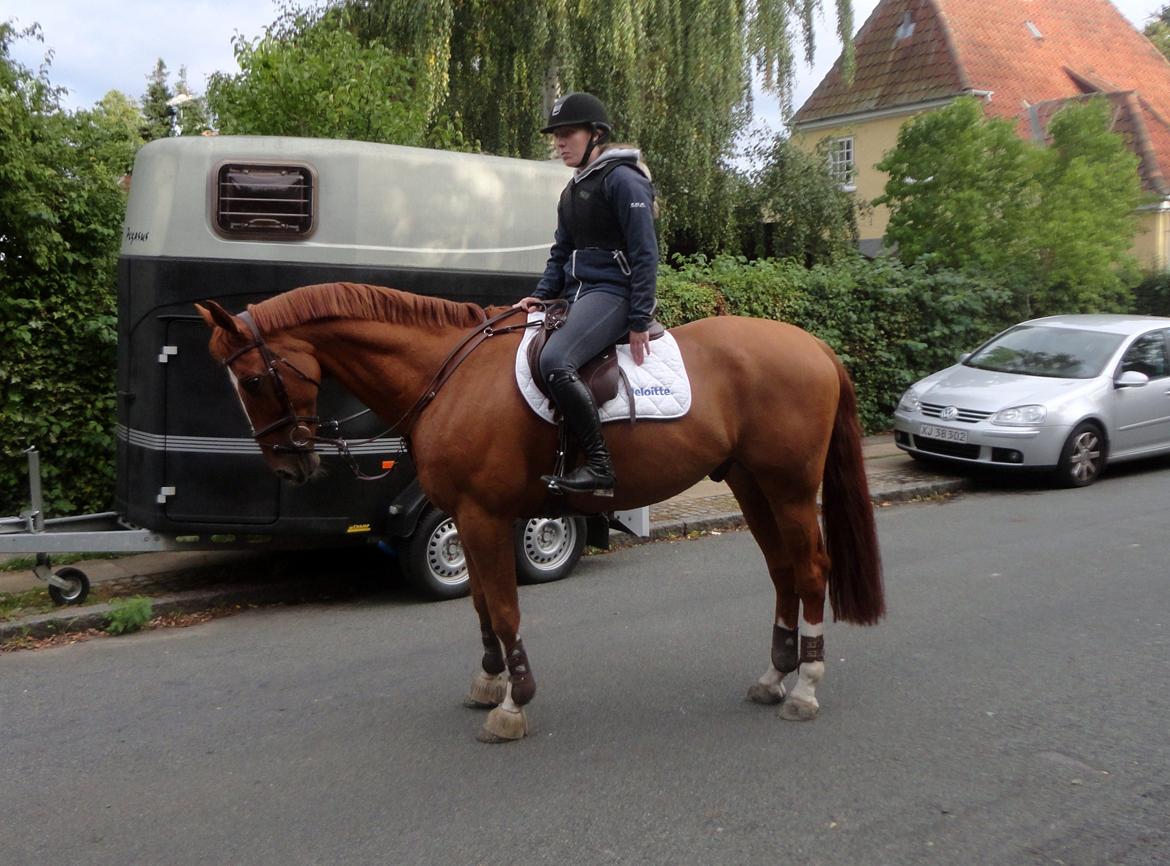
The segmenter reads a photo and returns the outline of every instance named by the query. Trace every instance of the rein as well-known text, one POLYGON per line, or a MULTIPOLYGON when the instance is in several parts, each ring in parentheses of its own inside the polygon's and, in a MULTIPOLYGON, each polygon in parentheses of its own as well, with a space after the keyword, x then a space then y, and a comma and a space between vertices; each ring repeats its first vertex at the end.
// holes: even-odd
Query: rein
MULTIPOLYGON (((365 481, 379 480, 387 476, 393 467, 377 475, 368 475, 362 472, 350 450, 350 443, 341 436, 341 425, 370 413, 369 408, 339 420, 335 419, 322 423, 318 416, 302 416, 297 414, 280 373, 279 365, 284 364, 303 380, 320 388, 320 382, 310 377, 285 358, 274 354, 264 340, 249 311, 243 311, 238 316, 248 327, 253 341, 230 354, 221 364, 230 370, 231 363, 249 351, 259 351, 266 367, 264 375, 270 378, 281 404, 283 416, 259 430, 253 429, 252 437, 261 448, 269 448, 275 453, 309 453, 317 442, 333 446, 356 478, 365 481), (287 445, 262 443, 258 439, 284 427, 290 427, 287 445), (333 438, 312 433, 309 424, 330 428, 336 434, 333 438)), ((409 430, 423 411, 466 358, 488 338, 512 333, 541 325, 540 320, 496 328, 498 323, 521 311, 514 307, 485 320, 466 335, 447 356, 420 396, 398 420, 384 431, 357 444, 371 442, 407 424, 400 433, 409 450, 409 430)), ((546 309, 557 304, 567 304, 563 301, 555 301, 546 305, 546 309)))

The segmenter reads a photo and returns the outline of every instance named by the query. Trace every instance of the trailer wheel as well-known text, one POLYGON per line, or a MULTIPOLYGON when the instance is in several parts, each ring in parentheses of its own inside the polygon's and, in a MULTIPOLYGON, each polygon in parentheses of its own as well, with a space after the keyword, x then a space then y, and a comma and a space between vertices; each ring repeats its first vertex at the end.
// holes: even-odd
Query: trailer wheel
POLYGON ((469 579, 465 555, 453 519, 442 511, 432 507, 425 512, 407 543, 401 565, 408 579, 429 596, 439 599, 452 599, 466 595, 469 591, 469 579))
POLYGON ((556 581, 568 576, 578 561, 584 548, 587 529, 584 517, 562 517, 558 518, 537 518, 517 523, 515 532, 517 576, 522 583, 542 583, 556 581))
POLYGON ((90 582, 86 574, 79 569, 71 567, 64 567, 55 572, 55 577, 68 582, 69 586, 65 588, 52 584, 48 585, 48 591, 53 602, 58 606, 83 604, 90 590, 90 582))

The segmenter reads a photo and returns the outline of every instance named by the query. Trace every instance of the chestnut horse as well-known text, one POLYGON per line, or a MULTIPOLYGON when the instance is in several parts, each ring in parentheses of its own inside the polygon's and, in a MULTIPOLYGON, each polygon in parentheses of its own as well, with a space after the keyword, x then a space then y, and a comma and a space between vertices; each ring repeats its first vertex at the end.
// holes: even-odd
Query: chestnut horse
POLYGON ((491 709, 479 738, 491 742, 519 739, 528 732, 524 708, 535 695, 535 679, 522 643, 512 532, 513 521, 568 507, 583 513, 635 508, 668 499, 709 475, 726 479, 766 560, 776 594, 770 667, 748 691, 752 701, 779 705, 783 719, 812 719, 820 708, 815 693, 824 671, 823 615, 826 592, 837 620, 872 625, 885 613, 880 559, 862 455, 854 389, 843 366, 827 345, 797 327, 765 319, 712 317, 673 329, 692 384, 692 408, 680 420, 606 424, 617 482, 612 499, 583 494, 554 499, 540 477, 553 470, 558 432, 527 406, 513 377, 514 361, 526 316, 521 310, 489 309, 365 285, 333 283, 295 289, 232 315, 213 301, 196 307, 213 331, 209 347, 214 358, 227 367, 266 459, 280 477, 298 484, 315 475, 316 398, 322 372, 327 372, 409 441, 422 488, 431 501, 455 519, 464 549, 485 651, 467 703, 491 709), (817 492, 822 487, 823 538, 818 522, 817 492), (794 671, 796 683, 787 692, 782 680, 794 671), (478 348, 463 341, 478 332, 478 348))

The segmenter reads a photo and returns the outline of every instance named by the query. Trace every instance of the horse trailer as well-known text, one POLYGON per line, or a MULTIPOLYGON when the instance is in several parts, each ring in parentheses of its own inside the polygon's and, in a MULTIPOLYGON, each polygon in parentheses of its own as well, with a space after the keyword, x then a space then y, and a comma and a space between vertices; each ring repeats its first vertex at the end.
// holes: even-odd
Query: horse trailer
MULTIPOLYGON (((483 305, 510 304, 530 293, 547 260, 558 198, 570 171, 556 163, 348 141, 271 137, 206 136, 162 139, 143 146, 135 161, 118 265, 117 466, 115 505, 118 522, 166 539, 270 540, 327 546, 374 538, 394 546, 407 574, 435 596, 465 593, 465 566, 453 523, 425 501, 402 439, 383 433, 384 424, 328 378, 322 384, 318 405, 321 419, 350 419, 340 430, 364 474, 390 473, 374 484, 358 480, 339 456, 322 447, 323 478, 297 488, 280 482, 261 457, 229 379, 208 354, 209 332, 192 305, 209 298, 234 311, 296 286, 332 282, 368 283, 483 305)), ((586 543, 607 544, 607 520, 569 516, 536 519, 516 528, 520 579, 547 580, 567 575, 586 543)))

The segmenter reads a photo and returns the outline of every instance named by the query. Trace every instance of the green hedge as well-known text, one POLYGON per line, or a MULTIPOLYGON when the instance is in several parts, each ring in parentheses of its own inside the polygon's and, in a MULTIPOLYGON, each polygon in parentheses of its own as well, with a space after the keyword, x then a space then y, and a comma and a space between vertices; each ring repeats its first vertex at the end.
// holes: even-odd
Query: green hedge
POLYGON ((1170 316, 1170 271, 1149 276, 1134 289, 1134 311, 1139 314, 1161 316, 1170 316))
POLYGON ((808 269, 793 261, 759 260, 753 261, 727 256, 709 260, 699 257, 677 262, 675 268, 662 270, 659 281, 659 318, 669 326, 711 315, 743 315, 788 320, 825 340, 839 355, 855 381, 863 426, 870 431, 889 429, 894 406, 901 392, 917 378, 955 362, 956 358, 1015 320, 1009 293, 980 277, 951 271, 930 273, 923 267, 908 267, 888 258, 870 262, 858 256, 808 269))

